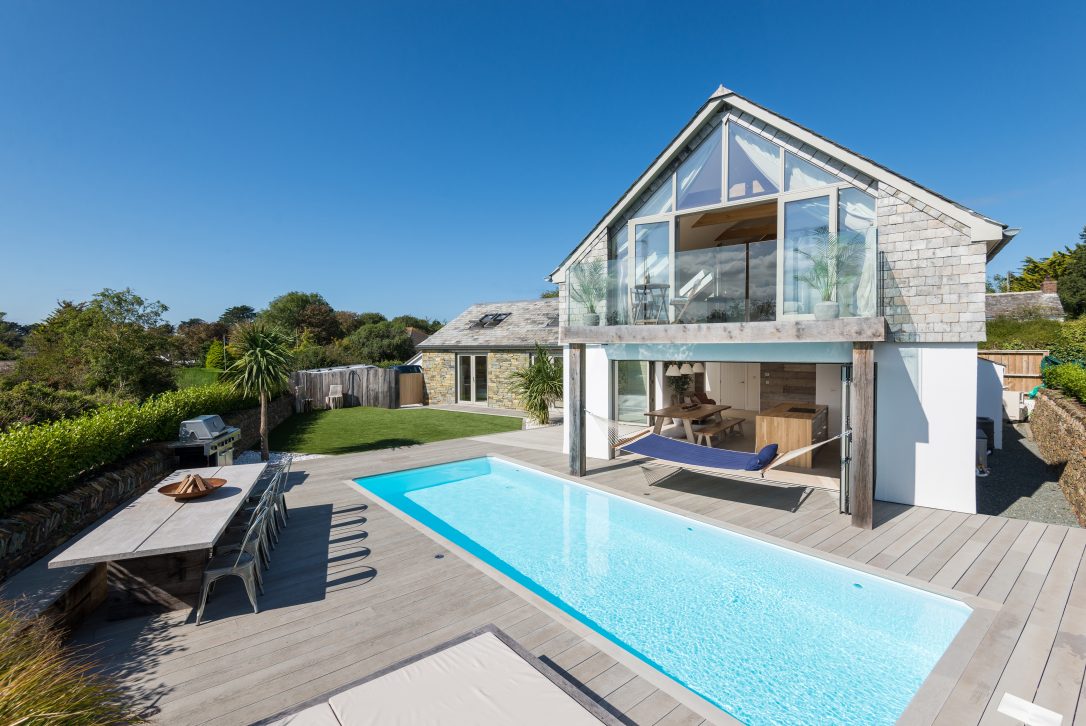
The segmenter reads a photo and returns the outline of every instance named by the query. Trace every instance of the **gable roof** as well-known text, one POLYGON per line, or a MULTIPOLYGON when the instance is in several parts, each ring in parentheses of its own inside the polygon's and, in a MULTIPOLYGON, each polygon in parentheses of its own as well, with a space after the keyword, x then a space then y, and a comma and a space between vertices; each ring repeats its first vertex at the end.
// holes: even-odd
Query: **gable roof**
POLYGON ((556 347, 559 343, 558 332, 559 300, 555 298, 533 300, 474 304, 416 347, 420 350, 449 349, 532 349, 537 342, 547 347, 556 347), (509 317, 492 327, 485 327, 478 324, 483 315, 509 313, 509 317))
POLYGON ((1025 292, 993 293, 987 294, 985 308, 986 320, 992 320, 998 318, 1018 318, 1039 317, 1052 320, 1065 320, 1065 311, 1058 294, 1054 292, 1031 291, 1025 292))
POLYGON ((789 135, 812 150, 844 163, 866 176, 885 183, 969 228, 973 240, 987 243, 989 261, 1019 232, 951 200, 799 124, 741 96, 721 85, 701 107, 690 121, 615 203, 589 233, 549 276, 552 281, 559 281, 565 268, 578 257, 578 253, 597 238, 625 210, 635 203, 661 171, 678 156, 699 130, 719 114, 729 110, 748 115, 758 123, 789 135))

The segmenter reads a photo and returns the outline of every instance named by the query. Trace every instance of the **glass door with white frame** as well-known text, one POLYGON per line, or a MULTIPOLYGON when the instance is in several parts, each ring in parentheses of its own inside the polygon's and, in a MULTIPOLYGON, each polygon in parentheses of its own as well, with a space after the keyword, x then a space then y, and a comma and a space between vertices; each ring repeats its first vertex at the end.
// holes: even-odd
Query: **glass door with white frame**
POLYGON ((837 239, 833 233, 836 219, 835 196, 831 189, 829 193, 813 194, 782 199, 780 212, 779 257, 778 312, 783 317, 812 317, 817 303, 834 299, 836 295, 831 267, 834 263, 832 253, 837 239))
POLYGON ((632 323, 667 323, 669 319, 668 307, 672 280, 670 259, 671 253, 671 220, 631 223, 634 246, 633 264, 634 270, 631 281, 632 303, 632 323))
POLYGON ((458 401, 462 403, 487 403, 487 354, 479 355, 458 355, 458 401))

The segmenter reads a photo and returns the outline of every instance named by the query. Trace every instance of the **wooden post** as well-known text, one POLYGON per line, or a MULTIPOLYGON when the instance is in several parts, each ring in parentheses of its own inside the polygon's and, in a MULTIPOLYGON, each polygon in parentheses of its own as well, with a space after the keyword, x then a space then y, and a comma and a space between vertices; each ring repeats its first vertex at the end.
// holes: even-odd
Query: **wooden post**
POLYGON ((584 344, 570 344, 569 349, 569 407, 566 413, 569 459, 569 473, 575 476, 584 476, 587 470, 586 457, 586 408, 585 386, 586 368, 584 344))
POLYGON ((853 526, 869 529, 873 529, 874 485, 874 414, 875 379, 873 343, 856 341, 853 345, 853 354, 850 414, 852 428, 850 502, 853 526))

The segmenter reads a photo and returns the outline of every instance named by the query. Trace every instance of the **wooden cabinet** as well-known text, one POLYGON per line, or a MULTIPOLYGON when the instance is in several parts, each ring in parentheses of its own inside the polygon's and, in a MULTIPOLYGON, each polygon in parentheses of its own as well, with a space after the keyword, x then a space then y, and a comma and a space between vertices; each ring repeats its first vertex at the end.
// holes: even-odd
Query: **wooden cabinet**
MULTIPOLYGON (((756 446, 758 450, 771 443, 777 443, 779 454, 825 440, 828 436, 828 406, 820 404, 786 402, 777 405, 759 414, 756 418, 756 446)), ((787 463, 788 465, 812 469, 815 451, 810 451, 787 463)))

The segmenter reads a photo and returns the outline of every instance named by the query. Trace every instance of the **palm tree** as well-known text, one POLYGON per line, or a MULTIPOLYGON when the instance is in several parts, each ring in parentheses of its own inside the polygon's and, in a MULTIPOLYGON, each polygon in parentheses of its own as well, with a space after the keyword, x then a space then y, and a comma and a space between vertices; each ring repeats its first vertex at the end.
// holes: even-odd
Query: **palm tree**
POLYGON ((240 357, 227 368, 222 377, 234 387, 248 395, 259 396, 260 410, 261 459, 266 462, 269 458, 267 407, 270 398, 286 389, 292 369, 290 347, 292 343, 290 336, 277 329, 262 323, 247 323, 236 326, 231 337, 231 342, 239 351, 240 357))
POLYGON ((519 398, 527 413, 540 424, 549 424, 549 408, 563 397, 563 382, 562 363, 552 359, 550 353, 541 345, 537 343, 534 362, 526 368, 514 371, 512 385, 513 390, 519 398))

